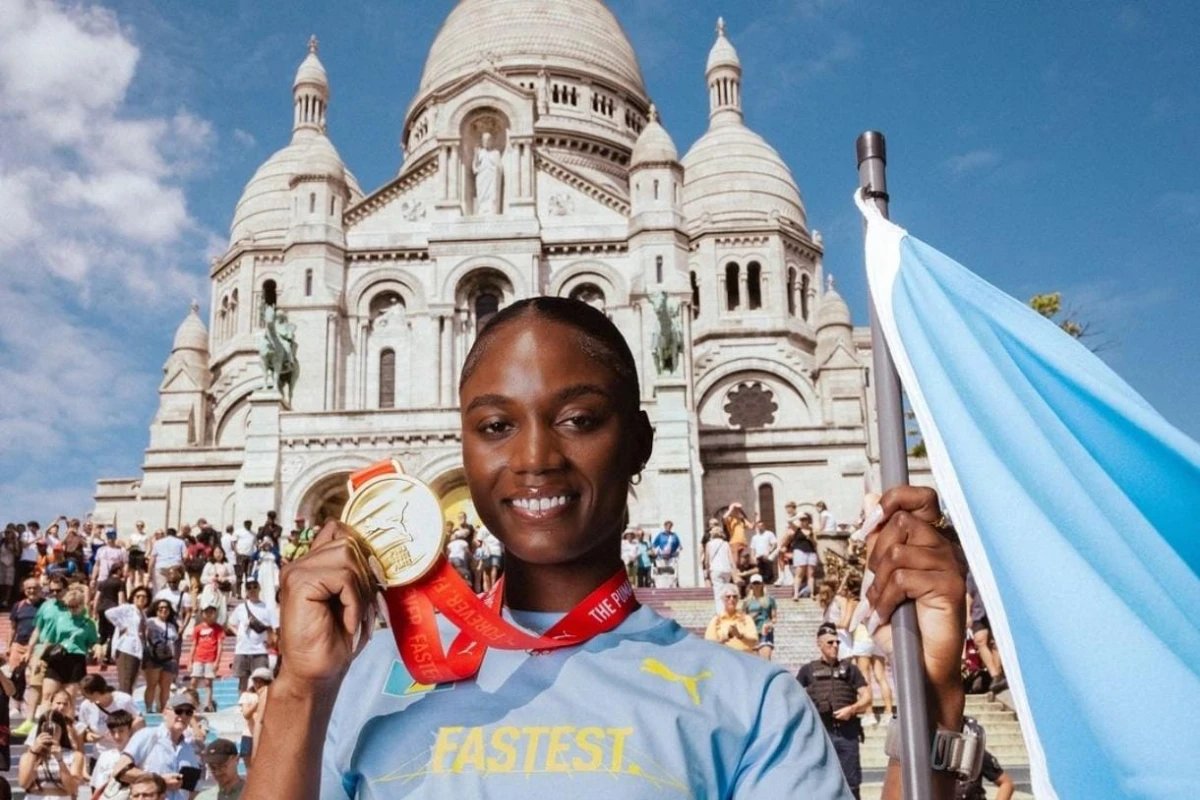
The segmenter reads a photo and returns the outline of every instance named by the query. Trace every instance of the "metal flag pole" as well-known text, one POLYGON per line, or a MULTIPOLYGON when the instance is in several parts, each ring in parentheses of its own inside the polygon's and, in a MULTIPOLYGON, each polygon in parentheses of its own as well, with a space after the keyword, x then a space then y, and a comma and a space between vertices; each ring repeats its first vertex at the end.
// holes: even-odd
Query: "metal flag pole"
MULTIPOLYGON (((903 795, 906 800, 928 800, 932 795, 931 760, 931 732, 925 694, 925 681, 920 636, 914 604, 910 601, 900 605, 892 615, 893 669, 897 692, 898 720, 901 736, 901 764, 903 795)), ((908 460, 900 380, 871 302, 871 334, 882 486, 883 491, 909 482, 908 460)), ((868 130, 855 141, 860 186, 885 219, 889 217, 886 175, 886 144, 884 134, 868 130)))

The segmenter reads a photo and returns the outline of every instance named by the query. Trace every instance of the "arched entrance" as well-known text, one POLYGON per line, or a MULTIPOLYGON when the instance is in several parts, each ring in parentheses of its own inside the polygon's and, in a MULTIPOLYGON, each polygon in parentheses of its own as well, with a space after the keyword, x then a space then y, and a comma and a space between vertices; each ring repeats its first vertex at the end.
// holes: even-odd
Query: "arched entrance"
POLYGON ((348 486, 349 472, 336 472, 324 477, 312 486, 305 495, 300 504, 297 515, 302 516, 312 525, 319 528, 328 520, 340 518, 343 509, 349 498, 348 486))
POLYGON ((465 512, 470 524, 477 526, 481 523, 473 502, 462 470, 456 469, 440 476, 431 483, 431 488, 438 497, 445 520, 456 521, 459 513, 465 512))

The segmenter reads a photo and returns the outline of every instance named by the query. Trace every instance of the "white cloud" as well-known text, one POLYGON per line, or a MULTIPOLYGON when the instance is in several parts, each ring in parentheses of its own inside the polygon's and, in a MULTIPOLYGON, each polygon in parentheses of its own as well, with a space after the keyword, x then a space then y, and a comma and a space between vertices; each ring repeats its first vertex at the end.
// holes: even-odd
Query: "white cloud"
POLYGON ((15 497, 33 513, 87 510, 37 507, 41 502, 69 498, 85 501, 92 489, 91 465, 111 460, 111 450, 137 451, 144 440, 128 441, 130 430, 146 430, 146 400, 152 401, 165 351, 144 345, 150 330, 156 339, 185 314, 188 299, 201 291, 213 237, 190 213, 186 192, 189 179, 206 170, 216 138, 210 123, 184 108, 165 114, 144 114, 128 100, 141 55, 133 34, 112 11, 94 4, 43 0, 0 0, 0 255, 0 306, 10 311, 0 317, 0 451, 9 456, 0 487, 6 505, 15 497), (62 477, 62 464, 76 464, 73 478, 62 477))
POLYGON ((952 156, 945 160, 944 166, 956 177, 972 173, 989 170, 997 166, 1001 160, 1000 154, 994 150, 986 149, 978 149, 952 156))
POLYGON ((252 148, 256 146, 257 141, 253 134, 240 128, 235 128, 232 133, 233 138, 237 143, 246 148, 252 148))

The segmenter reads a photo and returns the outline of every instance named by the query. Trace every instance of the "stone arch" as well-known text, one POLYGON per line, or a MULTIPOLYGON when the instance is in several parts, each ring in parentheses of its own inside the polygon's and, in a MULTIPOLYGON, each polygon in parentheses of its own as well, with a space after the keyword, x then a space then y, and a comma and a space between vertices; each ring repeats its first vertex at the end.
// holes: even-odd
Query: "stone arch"
POLYGON ((503 274, 507 279, 511 289, 509 296, 503 298, 504 305, 518 299, 530 296, 531 290, 527 281, 521 271, 511 262, 499 256, 478 256, 466 259, 454 267, 442 282, 438 296, 444 298, 457 298, 457 293, 466 278, 472 273, 479 270, 493 270, 503 274))
POLYGON ((604 292, 607 306, 624 305, 628 303, 630 289, 628 284, 622 275, 610 265, 600 261, 586 260, 571 263, 561 268, 552 279, 547 294, 555 296, 568 296, 580 283, 594 283, 604 292))
POLYGON ((246 392, 218 412, 214 410, 215 424, 213 438, 214 444, 218 447, 239 447, 243 445, 245 440, 245 427, 248 421, 249 405, 249 392, 246 392))
POLYGON ((731 422, 726 407, 730 394, 736 390, 770 393, 768 400, 776 405, 767 428, 790 428, 807 427, 820 422, 820 405, 814 389, 802 376, 784 365, 765 359, 738 359, 715 369, 705 375, 697 385, 696 393, 700 400, 697 405, 701 427, 727 429, 735 427, 731 422))
POLYGON ((395 266, 374 268, 356 280, 346 292, 350 313, 366 317, 365 312, 373 295, 390 290, 400 294, 409 313, 423 312, 428 308, 425 293, 420 282, 408 274, 397 272, 395 266))
POLYGON ((292 519, 301 514, 311 522, 315 521, 313 516, 314 506, 336 494, 340 496, 344 492, 348 499, 346 481, 351 473, 372 463, 372 457, 364 454, 339 453, 305 464, 296 476, 285 484, 285 490, 281 505, 282 519, 292 519))

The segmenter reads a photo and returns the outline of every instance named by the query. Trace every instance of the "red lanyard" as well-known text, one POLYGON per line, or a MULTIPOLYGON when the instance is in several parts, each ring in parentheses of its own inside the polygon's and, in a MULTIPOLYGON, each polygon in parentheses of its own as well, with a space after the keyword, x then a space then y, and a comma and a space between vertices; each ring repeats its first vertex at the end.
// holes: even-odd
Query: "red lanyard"
MULTIPOLYGON (((414 679, 427 685, 457 681, 472 677, 477 673, 488 648, 539 652, 580 645, 598 634, 614 629, 639 607, 624 569, 620 569, 609 579, 594 590, 540 637, 526 633, 502 618, 499 612, 503 596, 503 576, 482 598, 476 595, 442 554, 429 572, 414 583, 386 588, 384 594, 390 622, 401 658, 414 679), (448 651, 443 648, 435 613, 440 613, 459 630, 448 651)), ((352 475, 349 483, 356 488, 372 477, 394 469, 391 461, 374 464, 352 475)))

